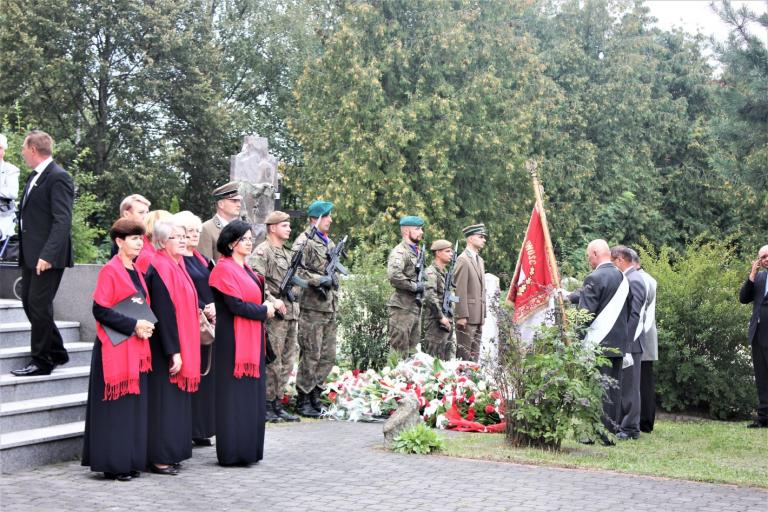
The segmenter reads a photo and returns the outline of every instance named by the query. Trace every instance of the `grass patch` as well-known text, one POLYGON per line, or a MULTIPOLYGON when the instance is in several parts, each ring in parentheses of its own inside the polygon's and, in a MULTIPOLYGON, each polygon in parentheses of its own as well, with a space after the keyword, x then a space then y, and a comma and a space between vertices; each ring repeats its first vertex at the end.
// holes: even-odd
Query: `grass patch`
POLYGON ((710 421, 679 421, 657 420, 653 434, 641 434, 641 439, 634 441, 619 441, 616 446, 584 445, 571 440, 564 441, 560 452, 549 451, 531 448, 514 448, 506 444, 504 435, 461 433, 446 436, 442 455, 485 460, 588 469, 601 469, 636 474, 715 483, 758 487, 768 489, 768 429, 745 429, 745 423, 710 421))

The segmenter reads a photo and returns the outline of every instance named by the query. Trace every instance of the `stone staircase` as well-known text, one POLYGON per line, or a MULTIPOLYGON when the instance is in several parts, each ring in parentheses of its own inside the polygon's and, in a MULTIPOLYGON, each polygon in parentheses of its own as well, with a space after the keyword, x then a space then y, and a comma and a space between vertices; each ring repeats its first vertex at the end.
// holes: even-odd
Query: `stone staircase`
POLYGON ((93 342, 80 342, 80 322, 57 321, 70 358, 69 364, 56 368, 49 376, 15 377, 9 373, 11 369, 22 367, 29 359, 29 326, 20 301, 0 299, 0 473, 6 473, 59 461, 76 459, 81 453, 91 354, 93 342))

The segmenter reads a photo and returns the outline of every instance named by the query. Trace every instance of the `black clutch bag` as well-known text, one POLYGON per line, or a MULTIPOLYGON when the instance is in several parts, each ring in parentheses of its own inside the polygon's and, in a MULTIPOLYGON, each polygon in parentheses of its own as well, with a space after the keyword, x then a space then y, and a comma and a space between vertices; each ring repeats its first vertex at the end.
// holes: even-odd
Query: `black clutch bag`
MULTIPOLYGON (((141 294, 136 293, 111 307, 111 309, 123 315, 137 320, 141 319, 154 323, 158 320, 150 308, 145 298, 141 294)), ((102 326, 113 345, 116 346, 132 336, 132 334, 127 334, 122 333, 102 324, 102 326)))

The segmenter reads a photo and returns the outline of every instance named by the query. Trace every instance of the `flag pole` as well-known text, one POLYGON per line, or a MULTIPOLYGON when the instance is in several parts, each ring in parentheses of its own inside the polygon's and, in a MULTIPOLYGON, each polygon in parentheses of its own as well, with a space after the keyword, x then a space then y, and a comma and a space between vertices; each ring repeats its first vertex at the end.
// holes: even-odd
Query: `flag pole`
MULTIPOLYGON (((527 170, 531 176, 536 202, 536 207, 539 213, 542 225, 545 241, 545 250, 553 281, 556 289, 560 289, 560 280, 559 271, 552 244, 542 196, 542 187, 538 179, 537 164, 536 160, 527 160, 525 165, 527 170)), ((555 297, 562 327, 566 325, 564 302, 561 294, 556 292, 555 297)))

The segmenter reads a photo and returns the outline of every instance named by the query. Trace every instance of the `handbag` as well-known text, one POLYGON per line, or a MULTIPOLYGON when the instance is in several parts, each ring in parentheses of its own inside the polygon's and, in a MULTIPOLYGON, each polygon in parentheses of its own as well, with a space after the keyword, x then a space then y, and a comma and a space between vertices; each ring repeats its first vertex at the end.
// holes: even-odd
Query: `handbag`
POLYGON ((212 361, 212 353, 213 349, 212 345, 215 338, 215 330, 213 326, 206 317, 202 310, 199 310, 200 338, 201 347, 208 347, 208 351, 207 366, 205 371, 201 372, 201 376, 207 376, 210 372, 212 361))

